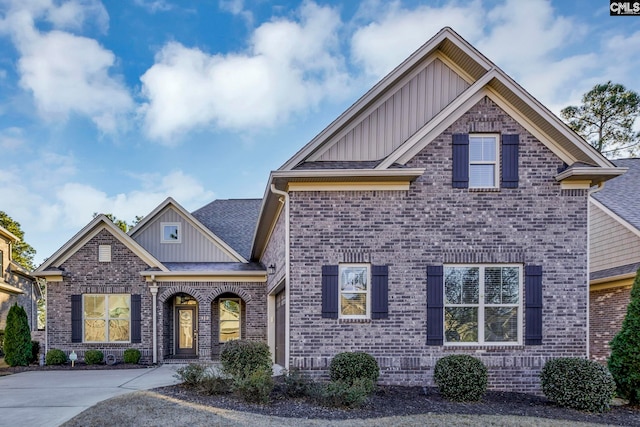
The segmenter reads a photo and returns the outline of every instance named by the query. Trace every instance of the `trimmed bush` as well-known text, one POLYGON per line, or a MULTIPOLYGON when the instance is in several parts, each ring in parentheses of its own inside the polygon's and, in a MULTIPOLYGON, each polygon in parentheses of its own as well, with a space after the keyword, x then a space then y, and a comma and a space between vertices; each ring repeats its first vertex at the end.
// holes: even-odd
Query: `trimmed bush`
POLYGON ((234 377, 233 384, 233 390, 247 402, 265 404, 269 403, 271 391, 273 390, 274 385, 271 368, 267 369, 259 368, 246 376, 241 377, 241 376, 234 377))
POLYGON ((270 350, 267 344, 263 342, 244 340, 234 340, 225 342, 220 355, 220 361, 222 365, 223 372, 235 378, 245 378, 249 376, 253 373, 260 370, 272 374, 272 366, 270 350))
POLYGON ((487 390, 488 376, 487 369, 483 363, 478 359, 469 355, 450 355, 439 359, 436 363, 434 371, 434 379, 441 395, 448 400, 459 401, 477 401, 481 400, 487 390))
POLYGON ((197 386, 202 380, 206 374, 207 366, 200 364, 195 363, 191 363, 186 366, 180 368, 176 370, 176 374, 173 376, 179 379, 185 384, 189 386, 197 386))
POLYGON ((130 348, 124 351, 123 355, 124 363, 126 363, 137 364, 139 361, 141 357, 141 353, 138 349, 130 348))
POLYGON ((5 334, 3 345, 6 363, 11 366, 27 366, 30 362, 32 355, 32 347, 31 334, 28 322, 28 318, 26 312, 23 307, 14 304, 9 310, 6 321, 5 334))
POLYGON ((84 360, 87 365, 90 365, 102 363, 104 359, 104 353, 98 350, 86 350, 84 356, 84 360))
POLYGON ((557 358, 548 361, 543 368, 540 375, 543 393, 550 400, 561 406, 592 412, 602 412, 608 410, 611 401, 615 393, 615 381, 607 368, 593 361, 577 358, 557 358))
POLYGON ((67 363, 67 356, 62 350, 58 349, 52 349, 47 352, 46 357, 46 365, 61 365, 67 363))
POLYGON ((332 360, 330 364, 329 371, 331 381, 342 381, 352 385, 355 380, 364 378, 370 380, 373 386, 378 381, 380 371, 376 359, 372 356, 363 352, 344 352, 336 355, 332 360))
POLYGON ((30 363, 34 363, 38 361, 38 356, 40 352, 40 345, 39 341, 32 341, 32 347, 30 363))
POLYGON ((332 381, 326 384, 318 385, 313 388, 311 393, 318 403, 324 406, 332 407, 356 408, 361 406, 367 399, 375 384, 368 378, 356 378, 350 383, 343 381, 332 381))
POLYGON ((608 361, 608 367, 616 383, 617 389, 617 393, 621 396, 629 400, 631 404, 636 404, 640 402, 640 270, 639 268, 631 292, 631 297, 623 323, 621 328, 610 343, 611 351, 611 355, 608 361))

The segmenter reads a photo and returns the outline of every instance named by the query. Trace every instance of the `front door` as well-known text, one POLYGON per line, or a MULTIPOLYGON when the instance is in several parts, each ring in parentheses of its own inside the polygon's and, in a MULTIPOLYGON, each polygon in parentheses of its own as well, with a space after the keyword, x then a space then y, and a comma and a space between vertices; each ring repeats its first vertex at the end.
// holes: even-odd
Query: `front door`
POLYGON ((176 344, 176 357, 192 358, 196 357, 197 342, 196 313, 196 308, 193 306, 177 306, 175 314, 176 324, 175 330, 176 334, 175 340, 176 344))

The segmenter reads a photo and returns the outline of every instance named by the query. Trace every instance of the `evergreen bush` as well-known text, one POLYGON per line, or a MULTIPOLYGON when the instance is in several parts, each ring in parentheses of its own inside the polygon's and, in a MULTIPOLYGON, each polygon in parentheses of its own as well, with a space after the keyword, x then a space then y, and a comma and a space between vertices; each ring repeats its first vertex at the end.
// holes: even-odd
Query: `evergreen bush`
POLYGON ((459 401, 477 401, 481 400, 487 390, 488 376, 487 367, 478 359, 469 355, 450 355, 437 360, 434 371, 434 380, 438 388, 441 395, 448 400, 459 401))
POLYGON ((3 346, 4 348, 4 329, 0 329, 0 357, 3 357, 4 355, 3 346))
POLYGON ((231 392, 231 381, 218 375, 214 373, 205 374, 199 382, 197 387, 199 392, 206 395, 217 395, 226 394, 231 392))
POLYGON ((104 359, 104 353, 98 350, 86 350, 84 356, 84 360, 87 365, 90 365, 102 363, 104 359))
POLYGON ((195 363, 191 363, 186 366, 184 366, 176 370, 176 374, 173 376, 183 381, 184 385, 193 386, 197 386, 202 380, 206 374, 207 366, 202 364, 195 363))
POLYGON ((611 351, 611 355, 608 361, 608 367, 615 381, 617 388, 617 393, 621 396, 629 400, 631 404, 636 404, 640 402, 640 268, 636 276, 631 292, 630 302, 621 328, 610 343, 611 351))
POLYGON ((294 368, 284 373, 283 378, 284 393, 291 398, 299 398, 307 396, 310 391, 311 383, 307 377, 298 369, 294 368))
POLYGON ((32 341, 32 347, 30 363, 33 363, 38 362, 38 356, 40 352, 40 345, 39 341, 32 341))
POLYGON ((311 389, 311 394, 320 405, 331 407, 356 408, 361 406, 367 399, 371 391, 374 387, 374 384, 370 378, 355 378, 352 382, 340 381, 332 381, 328 383, 317 385, 311 389))
POLYGON ((374 386, 379 377, 380 370, 376 360, 373 356, 363 352, 344 352, 336 355, 332 360, 330 364, 329 371, 331 381, 342 381, 348 384, 352 384, 355 380, 364 378, 370 380, 374 386))
POLYGON ((247 402, 265 404, 269 403, 271 391, 273 390, 274 386, 272 375, 271 367, 264 369, 264 367, 260 367, 245 376, 235 376, 233 380, 233 390, 247 402))
POLYGON ((222 367, 224 373, 231 375, 234 379, 239 378, 245 378, 249 376, 253 373, 260 370, 272 374, 272 367, 271 354, 268 345, 262 342, 247 340, 234 340, 225 342, 220 355, 220 360, 222 367))
POLYGON ((137 349, 133 348, 129 348, 124 351, 123 355, 124 363, 128 363, 135 364, 139 363, 139 361, 141 357, 141 352, 137 349))
POLYGON ((594 361, 577 358, 556 358, 548 361, 543 368, 540 375, 543 393, 550 400, 562 406, 593 412, 602 412, 608 410, 611 401, 615 393, 615 382, 607 368, 594 361))
POLYGON ((14 304, 9 310, 6 321, 5 334, 3 347, 5 356, 5 362, 11 366, 27 366, 30 362, 32 355, 32 349, 31 334, 28 322, 28 318, 26 312, 23 307, 14 304))
POLYGON ((61 365, 67 363, 67 355, 62 350, 58 349, 50 349, 46 354, 46 365, 61 365))

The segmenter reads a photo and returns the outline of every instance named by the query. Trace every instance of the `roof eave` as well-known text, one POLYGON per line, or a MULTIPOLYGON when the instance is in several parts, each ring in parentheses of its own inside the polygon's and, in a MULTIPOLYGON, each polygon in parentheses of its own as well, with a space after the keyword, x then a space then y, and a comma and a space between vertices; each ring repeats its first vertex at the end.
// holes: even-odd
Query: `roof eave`
POLYGON ((604 167, 571 167, 555 176, 556 181, 561 182, 584 181, 590 180, 592 185, 598 185, 623 174, 629 169, 627 168, 622 168, 614 167, 610 168, 604 167))

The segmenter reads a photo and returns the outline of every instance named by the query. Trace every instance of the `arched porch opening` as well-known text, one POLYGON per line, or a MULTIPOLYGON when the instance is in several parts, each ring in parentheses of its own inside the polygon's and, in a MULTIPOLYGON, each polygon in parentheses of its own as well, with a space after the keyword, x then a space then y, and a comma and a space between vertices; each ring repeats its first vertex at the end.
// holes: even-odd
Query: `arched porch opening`
POLYGON ((212 302, 211 313, 212 311, 212 359, 219 359, 221 349, 225 342, 237 339, 242 339, 246 337, 246 304, 245 300, 235 293, 230 292, 226 292, 217 296, 212 302))
POLYGON ((165 358, 188 359, 194 359, 198 357, 198 335, 199 325, 198 318, 199 304, 195 297, 187 293, 181 292, 167 298, 163 304, 163 342, 164 346, 163 351, 165 358))

